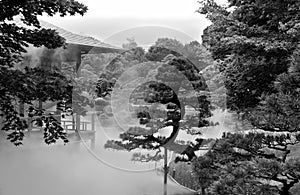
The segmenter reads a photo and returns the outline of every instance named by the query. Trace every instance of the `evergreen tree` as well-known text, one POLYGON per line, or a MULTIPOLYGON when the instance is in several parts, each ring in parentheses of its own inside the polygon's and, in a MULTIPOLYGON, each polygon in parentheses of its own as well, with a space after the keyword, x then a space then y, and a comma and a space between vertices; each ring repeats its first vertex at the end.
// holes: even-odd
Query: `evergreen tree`
MULTIPOLYGON (((176 160, 184 160, 189 161, 195 157, 195 151, 199 150, 202 145, 204 140, 200 138, 194 140, 195 144, 179 144, 174 142, 179 131, 185 131, 189 133, 200 134, 199 128, 210 125, 207 118, 211 116, 210 107, 210 103, 208 97, 208 89, 202 76, 197 68, 188 60, 178 53, 165 48, 152 46, 146 55, 148 59, 157 62, 157 70, 154 76, 148 81, 139 86, 133 86, 136 88, 131 95, 133 100, 137 96, 143 100, 143 105, 138 106, 135 110, 137 118, 139 119, 140 126, 131 127, 125 132, 119 135, 121 140, 109 140, 105 146, 107 148, 122 148, 129 151, 136 149, 158 150, 154 156, 149 156, 150 159, 155 159, 159 153, 162 146, 183 155, 176 160), (195 111, 193 116, 186 115, 186 105, 192 106, 195 111), (164 136, 160 134, 160 130, 171 127, 171 132, 169 136, 164 136), (198 128, 196 132, 191 131, 192 128, 198 128), (182 157, 186 155, 185 159, 182 157)), ((136 160, 138 156, 144 159, 142 155, 135 155, 136 160)))
MULTIPOLYGON (((299 130, 299 74, 299 49, 297 45, 299 41, 299 20, 300 16, 299 1, 229 1, 229 5, 225 7, 219 6, 214 1, 208 0, 203 2, 199 12, 205 14, 213 22, 204 32, 203 41, 212 53, 214 58, 221 61, 220 70, 225 73, 225 85, 228 92, 229 99, 227 103, 230 108, 239 112, 251 123, 253 130, 239 133, 225 133, 222 138, 217 140, 212 150, 205 155, 212 163, 208 168, 215 169, 218 179, 206 189, 206 194, 271 194, 290 195, 292 187, 298 183, 300 178, 299 165, 299 159, 294 152, 299 145, 300 137, 299 130)), ((203 162, 200 157, 195 163, 195 167, 203 162)))
POLYGON ((218 5, 212 0, 203 1, 199 12, 206 15, 212 24, 205 29, 202 37, 203 43, 212 53, 213 58, 222 62, 220 69, 225 75, 225 84, 227 91, 228 107, 234 109, 241 111, 250 107, 255 107, 259 102, 259 98, 263 93, 272 91, 272 82, 276 79, 278 75, 286 71, 290 62, 290 57, 294 50, 299 40, 300 27, 299 22, 300 15, 299 12, 299 1, 295 0, 289 1, 282 0, 270 1, 250 1, 230 0, 228 6, 223 7, 218 5))

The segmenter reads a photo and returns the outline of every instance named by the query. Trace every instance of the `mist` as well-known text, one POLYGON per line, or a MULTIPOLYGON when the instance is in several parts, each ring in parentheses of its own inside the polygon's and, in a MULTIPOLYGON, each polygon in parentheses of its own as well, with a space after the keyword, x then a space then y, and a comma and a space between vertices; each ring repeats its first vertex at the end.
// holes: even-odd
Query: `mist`
MULTIPOLYGON (((98 123, 96 138, 96 149, 92 153, 88 141, 79 143, 70 143, 66 145, 59 143, 49 146, 42 142, 42 134, 34 134, 27 136, 24 141, 23 146, 17 147, 5 140, 5 136, 2 132, 0 139, 0 195, 51 195, 55 194, 60 195, 80 195, 84 194, 95 195, 122 195, 163 194, 163 176, 160 172, 153 170, 153 164, 139 163, 130 161, 132 153, 108 150, 106 150, 102 147, 106 140, 111 138, 116 132, 108 132, 114 128, 105 129, 98 123), (98 159, 104 160, 105 164, 98 159)), ((168 189, 168 194, 183 194, 187 191, 169 180, 168 189)))

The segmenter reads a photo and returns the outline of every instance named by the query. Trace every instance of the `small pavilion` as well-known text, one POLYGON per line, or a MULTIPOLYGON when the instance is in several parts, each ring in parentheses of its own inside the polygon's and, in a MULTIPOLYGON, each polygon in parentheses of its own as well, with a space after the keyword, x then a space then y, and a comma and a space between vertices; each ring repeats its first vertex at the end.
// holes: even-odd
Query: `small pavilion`
MULTIPOLYGON (((45 69, 50 69, 54 66, 61 68, 61 63, 67 63, 72 64, 76 67, 72 68, 75 70, 77 76, 80 76, 81 68, 81 63, 82 57, 86 54, 111 53, 119 53, 123 51, 123 49, 105 43, 100 41, 95 38, 87 36, 76 34, 54 25, 48 22, 44 21, 40 21, 41 28, 51 29, 55 30, 59 35, 65 39, 66 46, 62 48, 53 49, 39 48, 34 48, 37 50, 41 50, 44 55, 39 56, 40 66, 45 69), (57 53, 59 53, 59 58, 57 54, 57 53)), ((84 130, 85 132, 81 133, 79 137, 83 138, 82 136, 92 140, 92 142, 95 141, 93 136, 94 132, 95 126, 94 116, 91 117, 91 121, 84 121, 78 112, 75 115, 76 119, 72 121, 71 126, 70 123, 66 125, 66 121, 62 121, 60 115, 60 111, 56 110, 55 114, 64 127, 72 127, 68 129, 73 131, 73 133, 69 132, 70 133, 69 137, 72 138, 73 137, 78 138, 78 131, 84 130), (90 124, 90 131, 86 131, 87 129, 87 124, 90 124)), ((46 105, 41 101, 39 101, 39 108, 50 109, 48 108, 56 105, 55 101, 54 103, 46 105)), ((20 113, 24 113, 24 105, 20 105, 19 109, 20 113)), ((15 22, 19 25, 24 25, 19 19, 15 22)), ((31 131, 33 128, 29 121, 29 126, 28 131, 31 131)))

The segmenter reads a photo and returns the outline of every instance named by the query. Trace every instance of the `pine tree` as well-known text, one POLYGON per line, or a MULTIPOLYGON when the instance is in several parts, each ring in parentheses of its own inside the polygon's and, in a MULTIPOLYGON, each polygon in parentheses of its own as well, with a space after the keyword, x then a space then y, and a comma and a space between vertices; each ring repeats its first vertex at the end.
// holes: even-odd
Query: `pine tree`
MULTIPOLYGON (((299 145, 300 138, 299 129, 299 47, 297 48, 299 41, 299 20, 300 16, 299 1, 248 1, 230 0, 228 6, 223 7, 218 5, 213 1, 209 0, 203 1, 199 12, 206 15, 213 23, 204 30, 203 41, 206 46, 212 53, 214 58, 221 63, 220 70, 225 76, 225 86, 228 92, 228 106, 231 110, 235 110, 251 123, 253 130, 239 133, 227 133, 217 140, 213 148, 204 156, 213 162, 209 168, 214 168, 219 179, 211 184, 207 189, 207 194, 271 194, 290 195, 292 187, 298 183, 300 178, 299 165, 299 159, 295 154, 299 145)), ((200 162, 194 161, 195 166, 200 162)))
MULTIPOLYGON (((249 113, 247 117, 255 128, 253 131, 234 134, 228 133, 218 140, 213 148, 206 157, 213 161, 211 168, 213 167, 218 171, 218 175, 221 179, 210 186, 214 194, 242 194, 249 190, 255 190, 248 193, 253 194, 259 193, 272 194, 289 195, 292 187, 299 183, 300 175, 300 168, 299 170, 300 161, 299 157, 295 157, 297 149, 300 143, 300 129, 299 125, 300 109, 299 105, 300 91, 300 66, 299 49, 294 54, 292 62, 288 72, 279 75, 274 84, 275 93, 270 93, 263 96, 259 105, 249 113), (237 191, 240 187, 240 183, 236 182, 243 179, 243 183, 252 185, 242 187, 243 191, 237 191), (227 176, 233 174, 232 179, 227 176), (239 170, 239 175, 235 172, 239 170), (230 190, 225 193, 225 189, 230 190)), ((198 162, 194 161, 196 167, 198 162)))
MULTIPOLYGON (((184 160, 189 161, 195 157, 195 151, 199 150, 202 145, 205 141, 200 138, 194 140, 195 144, 179 144, 174 142, 179 131, 185 131, 191 134, 201 134, 199 128, 210 125, 208 119, 211 115, 211 108, 208 95, 208 89, 202 76, 197 68, 187 59, 178 53, 165 48, 152 46, 146 55, 149 60, 156 64, 156 68, 155 75, 151 77, 150 82, 145 82, 139 86, 132 86, 136 89, 132 92, 130 100, 139 99, 143 100, 143 105, 135 106, 135 112, 140 124, 139 126, 131 127, 125 132, 120 135, 120 140, 109 140, 105 146, 107 148, 122 148, 129 151, 140 148, 140 149, 155 150, 159 151, 153 156, 148 159, 156 159, 162 146, 177 153, 183 155, 176 160, 184 160), (172 130, 169 136, 161 136, 159 132, 165 128, 171 128, 172 130), (191 106, 194 110, 194 115, 186 115, 186 106, 191 106), (193 127, 198 130, 192 132, 193 127), (182 158, 186 154, 186 159, 182 158)), ((139 156, 144 159, 142 155, 135 154, 135 160, 139 156)))
POLYGON ((225 74, 225 86, 227 90, 227 107, 233 109, 240 111, 244 110, 250 107, 254 107, 260 102, 259 98, 263 93, 272 91, 272 84, 279 74, 286 72, 290 62, 290 57, 296 47, 299 40, 300 27, 299 22, 300 15, 299 12, 299 1, 295 0, 290 1, 282 0, 271 1, 230 0, 228 6, 221 6, 217 4, 212 0, 202 1, 199 12, 204 15, 213 23, 205 29, 202 37, 203 43, 212 53, 213 58, 222 62, 219 70, 225 74))

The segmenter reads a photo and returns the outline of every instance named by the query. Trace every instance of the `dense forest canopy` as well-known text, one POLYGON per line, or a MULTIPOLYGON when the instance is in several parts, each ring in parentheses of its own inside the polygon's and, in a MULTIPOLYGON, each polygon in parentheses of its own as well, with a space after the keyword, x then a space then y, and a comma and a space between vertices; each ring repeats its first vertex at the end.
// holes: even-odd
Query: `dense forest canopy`
POLYGON ((251 123, 253 130, 224 134, 222 138, 217 140, 213 148, 206 154, 193 162, 193 166, 201 187, 202 194, 274 194, 287 195, 294 194, 293 187, 298 184, 300 179, 298 151, 300 138, 299 119, 300 110, 299 103, 299 71, 300 63, 299 58, 300 12, 300 1, 274 1, 229 1, 228 6, 220 6, 211 0, 201 1, 201 6, 198 11, 205 16, 213 23, 204 30, 203 43, 212 53, 213 57, 218 64, 219 69, 224 76, 227 93, 227 108, 237 111, 239 116, 251 123), (205 173, 210 173, 209 177, 205 173))

